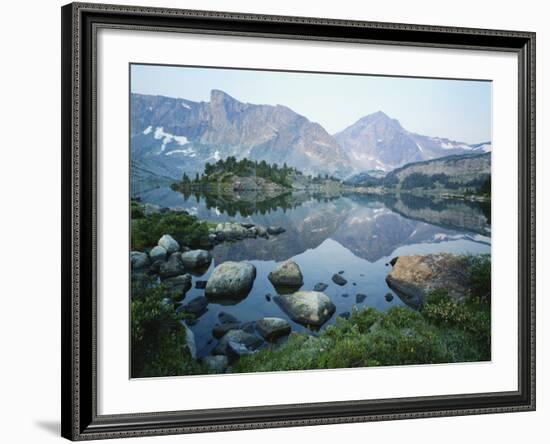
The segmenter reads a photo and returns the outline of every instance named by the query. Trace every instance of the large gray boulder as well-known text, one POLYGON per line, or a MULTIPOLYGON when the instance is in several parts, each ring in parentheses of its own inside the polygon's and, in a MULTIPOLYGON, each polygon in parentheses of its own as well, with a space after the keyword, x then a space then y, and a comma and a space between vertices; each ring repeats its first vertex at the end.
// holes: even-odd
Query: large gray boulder
POLYGON ((229 261, 223 263, 215 268, 210 276, 206 285, 205 292, 206 296, 213 299, 239 299, 247 296, 251 289, 256 275, 256 268, 252 264, 245 262, 235 262, 229 261))
POLYGON ((171 254, 166 262, 161 263, 159 270, 159 275, 163 278, 168 278, 178 276, 184 274, 185 268, 181 259, 181 254, 176 252, 171 254))
POLYGON ((289 324, 286 320, 280 318, 274 317, 266 317, 261 319, 256 322, 256 328, 262 337, 268 341, 272 342, 279 338, 290 334, 291 328, 289 324))
POLYGON ((151 262, 164 261, 166 258, 168 253, 166 249, 163 247, 158 245, 156 246, 150 250, 149 255, 151 262))
POLYGON ((325 323, 335 312, 335 306, 327 295, 321 292, 311 291, 301 291, 291 294, 275 296, 275 301, 292 320, 303 325, 308 326, 319 327, 325 323))
POLYGON ((146 268, 150 265, 150 261, 148 255, 145 253, 137 251, 132 251, 130 254, 130 262, 132 270, 142 270, 146 268))
POLYGON ((211 256, 209 252, 205 250, 200 249, 198 250, 193 250, 181 253, 181 259, 185 267, 189 269, 201 268, 208 267, 211 261, 211 256))
POLYGON ((445 253, 423 255, 401 256, 391 261, 393 268, 386 278, 388 284, 408 305, 421 305, 426 295, 432 291, 439 289, 445 289, 451 299, 460 302, 465 301, 470 294, 464 260, 461 256, 445 253))
POLYGON ((166 249, 167 253, 170 254, 179 251, 180 248, 179 243, 168 234, 164 234, 160 239, 159 238, 158 245, 166 249))
POLYGON ((276 287, 300 287, 303 283, 303 276, 301 271, 298 265, 294 261, 288 260, 276 265, 269 274, 268 278, 272 284, 276 287))

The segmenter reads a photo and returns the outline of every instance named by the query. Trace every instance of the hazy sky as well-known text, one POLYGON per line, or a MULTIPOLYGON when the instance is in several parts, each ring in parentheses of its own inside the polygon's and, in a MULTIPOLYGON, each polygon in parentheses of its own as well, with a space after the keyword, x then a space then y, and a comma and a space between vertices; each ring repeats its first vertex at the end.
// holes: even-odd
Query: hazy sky
POLYGON ((320 123, 329 133, 333 134, 344 129, 366 115, 380 110, 399 121, 405 129, 424 135, 444 137, 469 143, 491 141, 491 82, 370 76, 365 75, 323 74, 227 69, 140 65, 132 65, 131 74, 131 92, 189 99, 193 101, 209 101, 211 89, 220 89, 242 102, 257 104, 284 105, 312 121, 320 123))

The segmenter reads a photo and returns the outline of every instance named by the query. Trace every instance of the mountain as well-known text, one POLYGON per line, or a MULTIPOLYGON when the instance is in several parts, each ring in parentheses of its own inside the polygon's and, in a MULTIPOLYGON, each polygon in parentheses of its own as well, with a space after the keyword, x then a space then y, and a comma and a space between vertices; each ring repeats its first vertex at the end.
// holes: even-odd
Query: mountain
POLYGON ((306 174, 332 174, 340 176, 348 174, 352 169, 348 156, 335 140, 322 127, 284 106, 258 105, 240 102, 222 91, 212 90, 209 102, 197 102, 160 96, 131 94, 131 155, 133 161, 137 161, 146 169, 160 175, 180 179, 184 172, 191 175, 203 171, 206 162, 213 163, 233 155, 238 159, 246 158, 295 167, 306 174))
POLYGON ((436 159, 408 164, 391 172, 383 179, 384 184, 393 186, 403 190, 408 190, 416 188, 439 188, 450 190, 473 188, 478 189, 482 188, 490 178, 491 172, 491 153, 455 155, 436 159))
POLYGON ((486 152, 491 150, 490 142, 474 145, 454 141, 444 138, 426 136, 410 132, 403 128, 398 120, 391 118, 381 111, 362 117, 362 118, 342 131, 334 135, 335 140, 340 144, 351 160, 354 166, 359 170, 378 169, 389 171, 409 163, 454 155, 476 152, 486 152))
POLYGON ((474 150, 468 154, 448 156, 431 160, 411 163, 390 172, 383 177, 376 177, 366 173, 360 173, 350 177, 344 182, 348 185, 362 187, 382 187, 403 190, 411 190, 416 188, 425 189, 434 189, 443 191, 454 190, 466 191, 468 189, 476 190, 484 194, 490 194, 491 157, 491 153, 480 150, 474 150))

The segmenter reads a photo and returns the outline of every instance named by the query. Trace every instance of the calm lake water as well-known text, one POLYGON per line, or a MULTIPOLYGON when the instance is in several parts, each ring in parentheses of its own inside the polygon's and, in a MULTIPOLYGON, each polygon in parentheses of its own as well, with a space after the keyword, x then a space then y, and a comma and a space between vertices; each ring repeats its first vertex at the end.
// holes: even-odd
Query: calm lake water
MULTIPOLYGON (((139 194, 142 201, 165 207, 181 207, 201 219, 213 221, 245 221, 266 226, 280 226, 286 229, 285 233, 265 239, 250 239, 217 245, 212 251, 213 260, 209 269, 201 276, 193 276, 193 282, 207 279, 215 266, 229 260, 250 262, 256 266, 257 276, 250 294, 244 299, 232 305, 209 303, 207 312, 191 328, 194 332, 199 356, 208 355, 217 342, 212 336, 212 329, 218 322, 218 312, 224 311, 233 315, 243 322, 254 321, 266 316, 282 317, 288 320, 294 331, 309 331, 304 327, 290 320, 274 301, 265 295, 275 296, 276 292, 266 276, 279 261, 293 259, 300 267, 304 277, 303 290, 312 290, 316 283, 323 282, 329 287, 324 291, 336 305, 336 313, 322 328, 334 323, 339 314, 351 311, 353 307, 373 307, 379 310, 406 305, 386 284, 385 279, 391 267, 387 265, 394 256, 442 252, 479 254, 490 253, 490 221, 489 204, 409 196, 386 196, 355 194, 329 198, 300 194, 268 202, 250 204, 249 200, 241 201, 238 195, 230 204, 193 195, 185 196, 168 188, 160 188, 139 194), (330 278, 340 271, 348 283, 344 286, 335 285, 330 278), (368 295, 362 303, 356 301, 357 293, 368 295), (384 296, 391 292, 394 299, 388 302, 384 296)), ((193 286, 183 302, 205 294, 193 286)))

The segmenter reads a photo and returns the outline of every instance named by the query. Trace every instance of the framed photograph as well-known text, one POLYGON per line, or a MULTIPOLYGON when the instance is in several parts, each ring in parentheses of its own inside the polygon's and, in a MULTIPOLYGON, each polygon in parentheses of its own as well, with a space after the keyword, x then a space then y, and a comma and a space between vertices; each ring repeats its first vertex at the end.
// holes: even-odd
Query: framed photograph
POLYGON ((73 3, 62 8, 62 257, 62 436, 75 440, 522 411, 535 409, 535 34, 525 32, 73 3))

